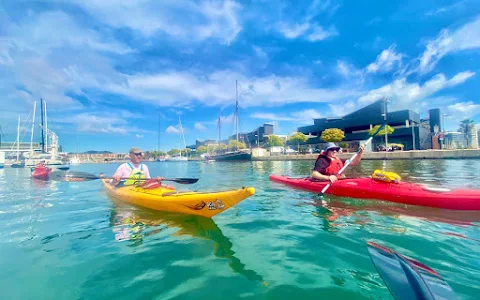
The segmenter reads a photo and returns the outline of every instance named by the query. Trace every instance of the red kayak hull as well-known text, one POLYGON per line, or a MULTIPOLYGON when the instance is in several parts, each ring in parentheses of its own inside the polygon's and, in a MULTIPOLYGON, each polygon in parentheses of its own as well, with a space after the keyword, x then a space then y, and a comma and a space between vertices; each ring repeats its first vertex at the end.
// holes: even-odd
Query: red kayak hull
POLYGON ((50 174, 52 170, 48 168, 44 168, 38 167, 37 168, 36 167, 32 173, 32 177, 36 179, 44 180, 48 180, 49 178, 49 174, 50 174))
MULTIPOLYGON (((390 183, 374 180, 370 178, 357 178, 355 179, 345 179, 336 182, 329 187, 326 193, 337 196, 362 199, 381 200, 406 204, 455 210, 480 210, 480 190, 455 189, 438 189, 426 187, 419 184, 403 182, 397 183, 390 183)), ((293 178, 285 176, 275 175, 270 175, 270 180, 305 190, 316 192, 320 192, 328 182, 323 182, 313 181, 309 178, 293 178)))

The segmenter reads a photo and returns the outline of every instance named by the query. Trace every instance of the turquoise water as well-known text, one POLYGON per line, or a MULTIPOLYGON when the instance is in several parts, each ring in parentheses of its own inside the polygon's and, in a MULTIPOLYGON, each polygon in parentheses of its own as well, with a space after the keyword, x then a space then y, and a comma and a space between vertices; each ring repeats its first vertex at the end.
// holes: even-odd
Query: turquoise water
MULTIPOLYGON (((460 212, 414 207, 389 203, 327 197, 327 204, 322 207, 314 194, 289 188, 267 180, 270 173, 300 176, 310 173, 312 162, 288 162, 211 163, 191 162, 149 163, 151 174, 167 177, 196 177, 201 179, 194 185, 175 185, 181 190, 211 191, 248 186, 256 187, 256 194, 227 211, 211 219, 157 212, 122 204, 107 197, 99 181, 81 182, 40 182, 31 180, 26 169, 0 169, 0 280, 2 299, 292 299, 318 299, 322 298, 353 299, 393 299, 369 259, 365 241, 374 241, 427 264, 443 276, 461 299, 475 299, 480 285, 480 212, 460 212)), ((365 161, 346 172, 351 176, 370 175, 374 169, 384 169, 397 172, 406 180, 437 185, 480 187, 479 179, 480 160, 425 160, 421 161, 365 161)), ((72 166, 72 170, 112 174, 117 165, 110 164, 72 166)))

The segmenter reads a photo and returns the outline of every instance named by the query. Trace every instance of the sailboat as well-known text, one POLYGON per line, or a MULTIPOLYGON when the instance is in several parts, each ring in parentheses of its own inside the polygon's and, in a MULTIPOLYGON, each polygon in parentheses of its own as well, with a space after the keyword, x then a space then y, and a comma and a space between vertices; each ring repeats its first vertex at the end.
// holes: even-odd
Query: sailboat
MULTIPOLYGON (((235 111, 236 133, 236 149, 237 150, 211 156, 210 158, 216 161, 250 161, 252 156, 251 157, 251 153, 247 152, 249 150, 245 150, 243 151, 238 149, 238 125, 239 121, 238 112, 239 111, 238 106, 238 82, 236 79, 236 106, 235 111)), ((219 117, 219 121, 220 123, 220 119, 219 117)))
MULTIPOLYGON (((59 169, 65 170, 70 169, 68 165, 63 163, 61 159, 58 155, 58 136, 52 131, 47 127, 47 121, 46 102, 41 99, 41 117, 42 125, 41 123, 42 133, 42 141, 43 153, 37 153, 32 150, 32 145, 29 154, 24 154, 25 160, 25 167, 31 167, 36 166, 40 161, 45 161, 45 165, 59 169), (48 140, 49 136, 51 141, 50 145, 48 147, 48 140), (47 148, 50 146, 50 149, 47 148)), ((34 103, 34 114, 32 125, 31 144, 33 139, 34 126, 35 112, 35 101, 34 103)))
MULTIPOLYGON (((182 156, 182 152, 180 150, 180 155, 178 156, 173 156, 169 158, 169 161, 188 161, 187 153, 185 153, 185 156, 182 156)), ((184 149, 186 149, 186 144, 183 129, 180 117, 179 115, 179 121, 182 137, 184 145, 184 149)))
POLYGON ((20 161, 19 157, 20 149, 19 151, 20 139, 20 116, 18 117, 17 134, 16 146, 17 146, 16 160, 13 164, 12 162, 11 168, 22 168, 25 166, 24 162, 20 161))

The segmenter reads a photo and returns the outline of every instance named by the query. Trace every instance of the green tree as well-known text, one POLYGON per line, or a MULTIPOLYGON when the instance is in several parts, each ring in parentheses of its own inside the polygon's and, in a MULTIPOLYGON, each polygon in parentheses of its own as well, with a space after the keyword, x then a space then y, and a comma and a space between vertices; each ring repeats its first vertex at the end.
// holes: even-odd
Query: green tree
MULTIPOLYGON (((380 136, 385 136, 385 131, 387 135, 391 134, 394 132, 394 128, 388 125, 386 125, 375 135, 380 136)), ((368 134, 372 136, 378 130, 381 125, 376 125, 368 131, 368 134)), ((387 147, 386 142, 385 140, 385 147, 387 147)))
POLYGON ((284 140, 279 137, 280 136, 274 135, 270 135, 266 138, 268 138, 268 144, 270 147, 279 146, 283 146, 284 144, 284 140))
POLYGON ((328 129, 325 129, 321 134, 321 139, 326 142, 338 142, 342 141, 345 137, 345 136, 344 132, 340 129, 336 128, 332 128, 328 129))
MULTIPOLYGON (((230 140, 229 143, 228 148, 233 149, 237 149, 237 141, 235 140, 230 140)), ((238 149, 244 149, 246 148, 246 144, 242 142, 238 142, 238 149)))
POLYGON ((473 127, 475 124, 475 122, 473 120, 469 119, 465 119, 460 122, 460 123, 458 131, 462 132, 463 133, 467 148, 470 146, 471 140, 470 142, 470 138, 472 131, 473 127))
POLYGON ((171 156, 174 156, 179 154, 180 152, 180 150, 178 149, 172 149, 168 151, 167 154, 171 156))
POLYGON ((297 151, 299 151, 299 144, 302 143, 306 142, 308 139, 308 137, 304 134, 300 132, 296 132, 291 135, 288 140, 293 143, 297 143, 297 151))
POLYGON ((202 145, 198 147, 197 146, 196 152, 199 154, 203 154, 209 152, 209 148, 206 146, 202 145))

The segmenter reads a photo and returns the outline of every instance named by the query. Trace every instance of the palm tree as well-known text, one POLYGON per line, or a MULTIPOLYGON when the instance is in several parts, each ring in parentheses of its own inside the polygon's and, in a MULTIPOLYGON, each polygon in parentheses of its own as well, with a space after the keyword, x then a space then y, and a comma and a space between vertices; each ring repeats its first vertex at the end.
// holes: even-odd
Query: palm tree
POLYGON ((466 142, 466 146, 469 147, 470 143, 470 137, 473 127, 475 124, 475 122, 471 119, 465 119, 460 122, 460 126, 458 130, 464 134, 464 137, 466 142))

